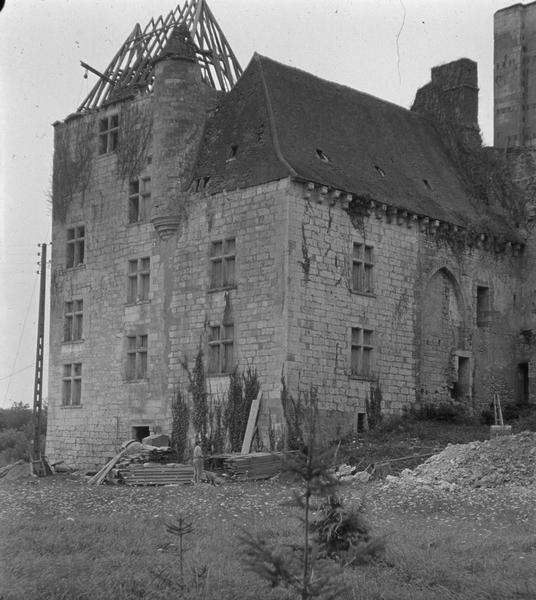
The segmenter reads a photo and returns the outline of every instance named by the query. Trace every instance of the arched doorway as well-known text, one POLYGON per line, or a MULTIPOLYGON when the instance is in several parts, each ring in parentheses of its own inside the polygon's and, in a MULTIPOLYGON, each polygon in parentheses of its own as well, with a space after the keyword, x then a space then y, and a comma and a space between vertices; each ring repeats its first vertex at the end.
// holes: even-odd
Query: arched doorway
POLYGON ((470 358, 468 353, 463 351, 465 343, 464 304, 459 285, 451 272, 444 268, 437 271, 430 279, 423 295, 421 319, 422 327, 419 373, 419 396, 422 403, 435 403, 452 400, 454 398, 461 400, 466 398, 470 392, 470 358))

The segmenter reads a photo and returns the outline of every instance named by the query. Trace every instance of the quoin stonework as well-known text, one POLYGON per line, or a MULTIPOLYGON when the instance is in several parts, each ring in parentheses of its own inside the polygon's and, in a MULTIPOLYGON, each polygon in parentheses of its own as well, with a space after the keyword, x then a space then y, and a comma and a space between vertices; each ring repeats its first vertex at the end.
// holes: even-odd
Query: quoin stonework
MULTIPOLYGON (((366 402, 381 393, 383 414, 398 414, 416 404, 458 401, 476 415, 499 393, 503 401, 531 402, 535 324, 534 161, 525 137, 512 140, 502 112, 496 111, 500 149, 482 147, 479 130, 477 64, 466 58, 431 69, 431 81, 418 90, 411 111, 255 54, 243 73, 205 1, 191 1, 142 30, 138 24, 84 103, 55 128, 49 396, 47 456, 90 468, 114 454, 125 439, 170 431, 172 395, 189 381, 185 370, 202 348, 207 368, 207 388, 215 402, 226 391, 231 370, 252 365, 258 370, 263 396, 259 425, 265 441, 269 422, 283 433, 285 425, 281 403, 282 381, 294 396, 314 385, 318 390, 325 439, 335 439, 366 424, 366 402)), ((518 40, 505 29, 532 8, 518 5, 497 14, 497 46, 518 40)), ((520 66, 523 52, 511 59, 520 66)))

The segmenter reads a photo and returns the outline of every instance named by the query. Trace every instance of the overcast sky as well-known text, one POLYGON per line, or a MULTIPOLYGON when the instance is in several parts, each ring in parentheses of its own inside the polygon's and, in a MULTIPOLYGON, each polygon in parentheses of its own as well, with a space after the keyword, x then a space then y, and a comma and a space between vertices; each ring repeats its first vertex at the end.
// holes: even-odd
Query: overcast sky
MULTIPOLYGON (((50 241, 50 213, 48 199, 51 182, 53 143, 52 123, 75 111, 97 80, 93 74, 84 80, 80 59, 103 71, 138 21, 143 28, 151 18, 165 15, 177 5, 171 0, 7 0, 0 19, 0 407, 8 407, 16 400, 32 404, 38 298, 37 243, 50 241)), ((513 3, 494 0, 209 0, 209 5, 244 69, 255 51, 284 63, 295 66, 319 76, 361 90, 408 108, 418 88, 430 80, 430 67, 465 56, 478 62, 480 93, 480 122, 486 144, 492 144, 493 12, 513 3)))

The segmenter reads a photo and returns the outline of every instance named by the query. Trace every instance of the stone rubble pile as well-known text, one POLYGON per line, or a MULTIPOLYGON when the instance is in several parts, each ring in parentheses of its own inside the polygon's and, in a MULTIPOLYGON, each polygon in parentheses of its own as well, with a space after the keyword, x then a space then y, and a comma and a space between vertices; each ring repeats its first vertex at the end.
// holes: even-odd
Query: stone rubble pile
POLYGON ((399 477, 388 476, 386 480, 388 484, 437 486, 449 490, 457 487, 472 488, 491 488, 507 485, 518 485, 525 486, 536 485, 536 432, 523 432, 516 435, 498 437, 487 441, 447 446, 443 451, 431 457, 415 469, 402 471, 399 477))

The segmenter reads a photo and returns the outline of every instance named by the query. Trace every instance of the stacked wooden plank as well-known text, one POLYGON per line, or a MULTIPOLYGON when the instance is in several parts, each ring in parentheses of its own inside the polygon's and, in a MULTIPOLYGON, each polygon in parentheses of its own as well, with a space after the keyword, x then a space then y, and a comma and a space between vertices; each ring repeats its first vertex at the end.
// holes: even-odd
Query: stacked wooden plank
POLYGON ((134 486, 145 486, 179 484, 184 484, 191 483, 193 479, 193 467, 189 465, 173 464, 145 463, 147 464, 131 464, 123 468, 117 469, 117 477, 127 485, 134 486))
POLYGON ((248 479, 253 480, 270 478, 278 474, 282 470, 283 457, 283 453, 276 453, 260 452, 258 453, 229 455, 224 460, 224 472, 228 475, 236 479, 248 479))

